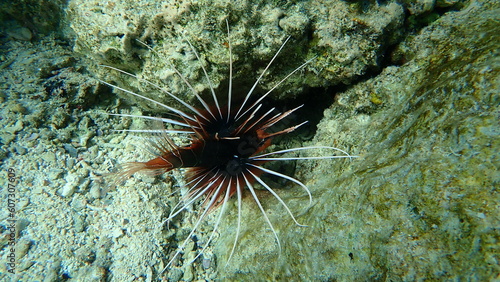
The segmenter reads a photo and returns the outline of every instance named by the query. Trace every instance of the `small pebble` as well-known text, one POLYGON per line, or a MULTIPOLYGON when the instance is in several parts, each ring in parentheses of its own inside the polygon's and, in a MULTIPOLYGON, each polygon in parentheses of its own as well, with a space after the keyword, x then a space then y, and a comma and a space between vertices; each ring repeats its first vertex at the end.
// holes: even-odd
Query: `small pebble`
POLYGON ((76 189, 76 185, 75 187, 74 183, 66 183, 60 191, 60 195, 63 197, 68 197, 72 195, 75 191, 76 189))
POLYGON ((66 144, 68 143, 64 144, 63 145, 63 146, 68 154, 72 157, 75 158, 78 156, 78 152, 76 148, 70 144, 66 144))
POLYGON ((86 225, 85 221, 83 217, 79 215, 77 215, 73 217, 74 223, 74 228, 75 232, 81 232, 85 230, 86 225))
POLYGON ((36 140, 39 136, 40 135, 36 133, 32 133, 27 139, 26 137, 26 141, 31 141, 36 140))
POLYGON ((22 114, 26 113, 26 108, 22 105, 18 103, 14 103, 14 104, 10 106, 10 108, 11 112, 15 113, 19 113, 22 114))
POLYGON ((16 244, 16 248, 17 254, 18 259, 22 259, 26 254, 30 248, 32 244, 32 241, 24 239, 22 239, 16 244))
POLYGON ((16 39, 16 40, 29 41, 32 39, 32 32, 27 28, 23 27, 19 27, 9 31, 7 33, 10 37, 16 39))
POLYGON ((69 175, 65 177, 65 180, 68 182, 60 189, 60 193, 59 194, 63 197, 67 197, 71 196, 75 192, 81 181, 82 180, 81 177, 75 174, 69 174, 69 175))
POLYGON ((116 239, 121 237, 125 234, 124 233, 122 229, 117 227, 118 228, 115 228, 112 232, 111 230, 111 234, 110 234, 112 238, 116 239))
POLYGON ((27 151, 26 148, 23 147, 17 144, 15 144, 14 147, 15 152, 19 155, 23 155, 26 154, 27 151))
POLYGON ((76 162, 77 161, 73 158, 67 158, 66 162, 66 166, 70 169, 71 169, 75 166, 76 162))
POLYGON ((101 196, 101 187, 100 189, 99 185, 92 185, 89 192, 91 197, 95 199, 101 198, 102 194, 101 196))

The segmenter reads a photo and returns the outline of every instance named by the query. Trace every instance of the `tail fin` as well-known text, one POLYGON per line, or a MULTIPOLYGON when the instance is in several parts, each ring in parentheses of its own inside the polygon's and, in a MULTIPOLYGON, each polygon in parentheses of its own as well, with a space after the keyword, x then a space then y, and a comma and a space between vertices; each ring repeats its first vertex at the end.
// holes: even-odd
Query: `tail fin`
POLYGON ((126 163, 118 167, 118 171, 114 175, 114 181, 115 185, 121 184, 134 174, 138 172, 143 173, 147 175, 155 176, 169 171, 173 169, 171 165, 166 163, 163 165, 151 165, 151 161, 147 162, 132 162, 126 163))

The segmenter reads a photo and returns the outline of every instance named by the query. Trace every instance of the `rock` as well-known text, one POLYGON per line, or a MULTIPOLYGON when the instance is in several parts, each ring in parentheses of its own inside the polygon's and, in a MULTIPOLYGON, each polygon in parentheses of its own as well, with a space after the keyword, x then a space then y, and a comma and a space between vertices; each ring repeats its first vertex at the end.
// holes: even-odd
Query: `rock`
POLYGON ((24 27, 20 27, 18 28, 17 28, 10 30, 7 32, 10 37, 16 39, 16 40, 29 41, 32 39, 32 34, 30 30, 28 28, 24 27))

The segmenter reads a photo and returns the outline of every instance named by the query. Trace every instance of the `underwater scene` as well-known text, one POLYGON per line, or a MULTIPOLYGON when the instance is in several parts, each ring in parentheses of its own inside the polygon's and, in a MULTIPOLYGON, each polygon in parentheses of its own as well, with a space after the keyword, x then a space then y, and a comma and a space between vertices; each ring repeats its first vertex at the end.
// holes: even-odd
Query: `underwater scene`
POLYGON ((0 281, 500 281, 500 2, 493 0, 389 0, 217 1, 151 0, 93 1, 79 0, 22 0, 0 3, 0 281))

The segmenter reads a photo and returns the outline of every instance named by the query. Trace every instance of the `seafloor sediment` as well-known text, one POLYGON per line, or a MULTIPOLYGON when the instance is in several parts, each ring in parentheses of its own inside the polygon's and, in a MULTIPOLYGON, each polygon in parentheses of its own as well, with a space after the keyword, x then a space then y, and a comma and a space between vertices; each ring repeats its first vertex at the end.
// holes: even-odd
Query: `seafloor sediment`
POLYGON ((74 0, 51 6, 52 15, 40 2, 20 1, 0 14, 3 21, 0 54, 1 193, 0 224, 0 279, 26 281, 115 281, 168 279, 173 280, 312 280, 316 281, 391 280, 500 280, 499 135, 499 5, 494 1, 400 1, 370 2, 346 1, 311 1, 287 4, 261 2, 215 3, 180 1, 91 2, 74 0), (185 189, 181 171, 156 177, 137 175, 114 188, 104 176, 123 162, 149 160, 140 136, 113 132, 118 129, 142 129, 151 125, 144 121, 109 116, 105 113, 164 114, 159 108, 99 84, 98 77, 174 105, 172 101, 133 79, 99 67, 99 63, 119 67, 160 85, 196 104, 194 97, 168 64, 174 64, 200 93, 210 88, 187 40, 199 51, 214 88, 226 94, 228 74, 228 40, 225 19, 230 23, 230 36, 235 63, 235 83, 244 94, 289 34, 291 39, 258 87, 263 94, 304 61, 316 57, 305 69, 285 82, 272 95, 278 104, 294 100, 315 103, 295 118, 306 119, 319 115, 317 124, 277 143, 274 149, 316 145, 340 147, 360 157, 352 160, 320 160, 300 161, 273 167, 304 182, 314 195, 311 207, 302 188, 278 179, 267 179, 305 227, 296 226, 277 200, 263 190, 258 193, 280 238, 281 250, 251 197, 244 197, 242 215, 244 220, 237 250, 226 266, 236 230, 236 204, 233 200, 214 241, 196 263, 188 263, 209 238, 215 215, 207 219, 180 259, 165 273, 159 274, 180 241, 188 235, 197 217, 193 212, 181 214, 167 227, 164 221, 181 196, 172 192, 185 189), (15 218, 15 275, 9 273, 10 235, 11 218, 15 218), (15 170, 15 213, 8 209, 8 169, 15 170), (157 54, 135 41, 144 40, 157 54))

